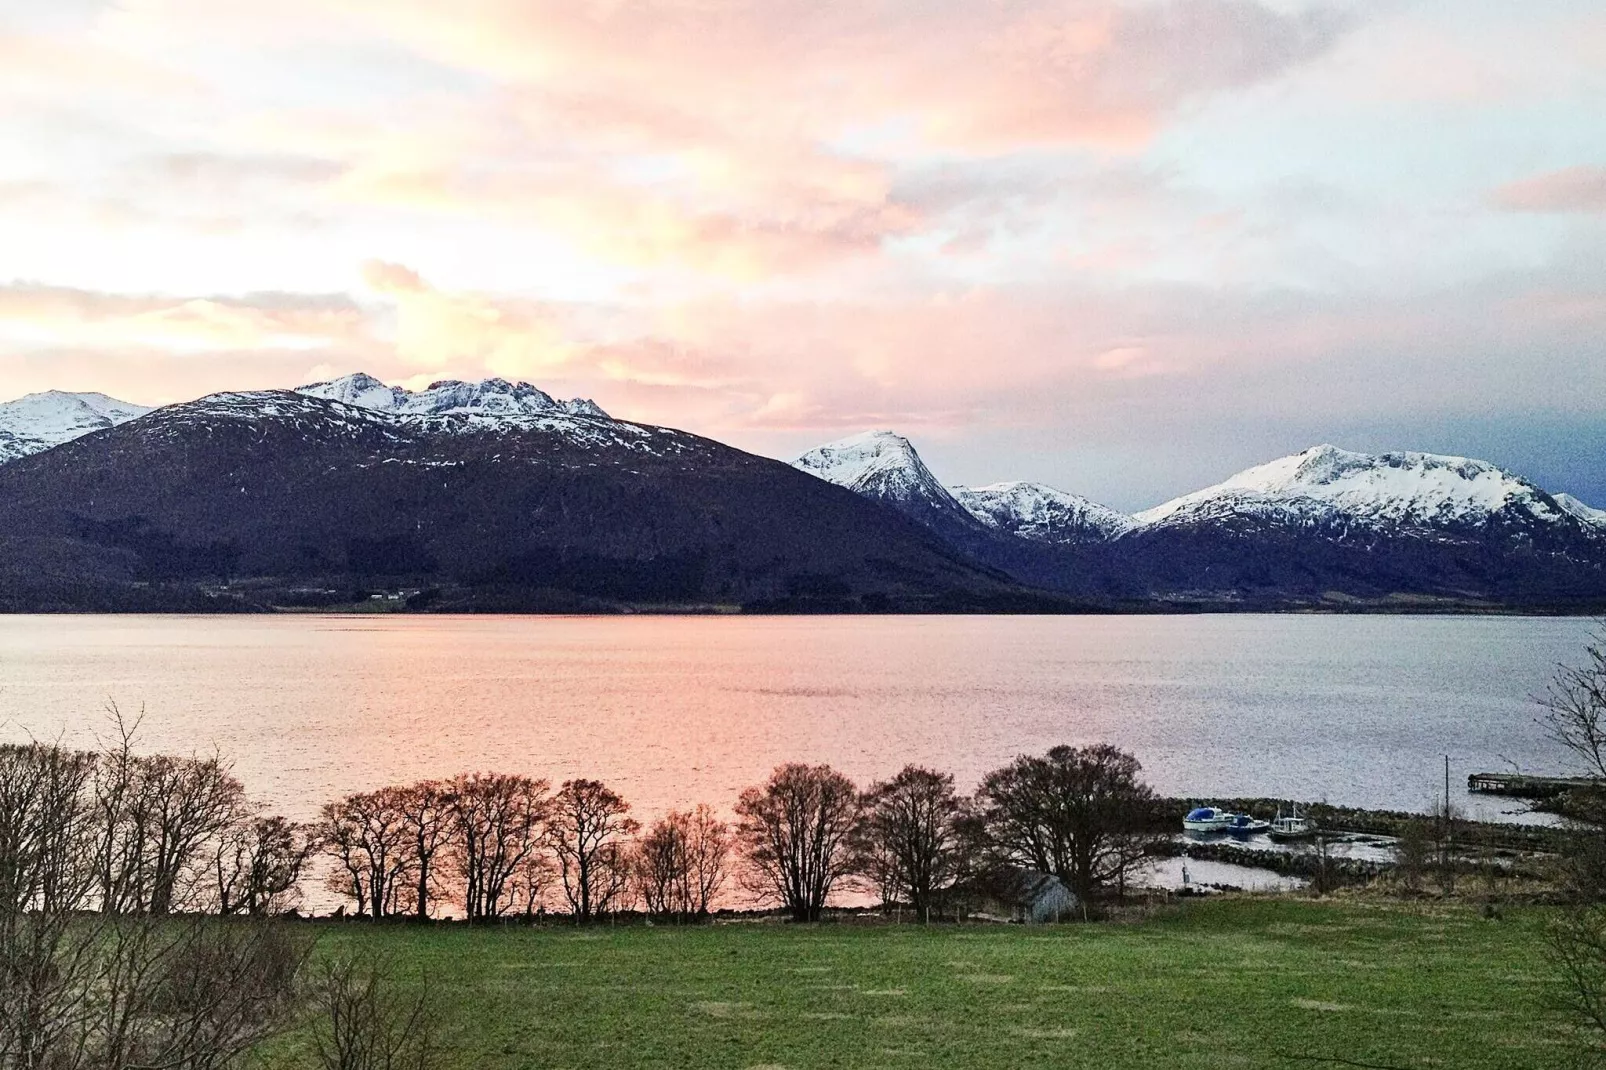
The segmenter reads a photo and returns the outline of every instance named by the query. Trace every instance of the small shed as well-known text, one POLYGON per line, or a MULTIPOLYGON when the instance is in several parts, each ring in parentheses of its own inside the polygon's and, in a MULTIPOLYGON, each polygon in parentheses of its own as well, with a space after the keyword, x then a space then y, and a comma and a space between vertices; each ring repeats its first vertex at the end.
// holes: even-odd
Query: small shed
POLYGON ((975 888, 971 901, 977 914, 1028 924, 1052 923, 1077 917, 1081 911, 1081 905, 1076 895, 1061 881, 1051 874, 1025 868, 1007 868, 992 873, 975 888))

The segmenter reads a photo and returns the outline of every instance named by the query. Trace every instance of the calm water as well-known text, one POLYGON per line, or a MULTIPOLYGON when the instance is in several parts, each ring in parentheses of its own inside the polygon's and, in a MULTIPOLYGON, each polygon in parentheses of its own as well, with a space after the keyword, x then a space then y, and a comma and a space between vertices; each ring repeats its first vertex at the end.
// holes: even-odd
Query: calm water
MULTIPOLYGON (((1187 796, 1280 795, 1360 805, 1427 809, 1449 753, 1457 793, 1474 768, 1557 769, 1556 756, 1533 723, 1530 696, 1543 689, 1554 662, 1576 659, 1591 623, 1574 619, 1233 616, 1176 617, 822 618, 483 618, 282 616, 252 618, 0 617, 0 736, 55 738, 87 746, 107 730, 106 703, 144 713, 144 749, 225 752, 253 793, 295 817, 310 817, 324 800, 347 791, 476 769, 607 779, 647 814, 704 800, 722 807, 782 760, 827 761, 864 782, 915 761, 952 770, 965 787, 1013 755, 1059 743, 1113 742, 1135 751, 1158 789, 1187 796)), ((1485 799, 1472 808, 1489 815, 1503 804, 1485 799)))

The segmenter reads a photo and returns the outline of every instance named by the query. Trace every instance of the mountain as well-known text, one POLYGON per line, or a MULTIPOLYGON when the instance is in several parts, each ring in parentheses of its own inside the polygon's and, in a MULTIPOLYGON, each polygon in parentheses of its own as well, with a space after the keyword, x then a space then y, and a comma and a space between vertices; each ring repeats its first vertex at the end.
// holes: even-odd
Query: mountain
POLYGON ((122 424, 148 413, 150 409, 117 400, 98 393, 70 393, 51 391, 32 394, 8 403, 0 404, 0 464, 47 450, 87 434, 122 424))
POLYGON ((1135 515, 1143 527, 1272 525, 1320 530, 1341 538, 1352 530, 1391 534, 1467 532, 1492 524, 1523 526, 1567 526, 1578 519, 1538 486, 1486 462, 1457 457, 1408 452, 1367 455, 1324 445, 1247 470, 1216 484, 1135 515))
POLYGON ((889 431, 868 431, 810 450, 792 462, 794 468, 893 508, 951 538, 983 536, 983 526, 928 469, 908 439, 889 431))
POLYGON ((1135 515, 1141 526, 1121 541, 1124 555, 1151 595, 1216 601, 1299 600, 1337 605, 1348 600, 1409 606, 1425 599, 1465 604, 1588 606, 1606 599, 1606 529, 1585 522, 1536 484, 1481 460, 1410 452, 1367 455, 1324 445, 1253 468, 1215 485, 1135 515))
POLYGON ((954 497, 971 515, 993 530, 1037 542, 1053 544, 1080 544, 1106 542, 1126 534, 1139 526, 1134 518, 1086 498, 1033 482, 1005 482, 978 488, 951 487, 954 497))
POLYGON ((388 385, 371 376, 359 373, 337 380, 299 387, 295 392, 380 412, 402 415, 433 416, 454 414, 493 418, 523 418, 562 415, 608 418, 608 414, 589 399, 557 400, 529 383, 492 379, 477 383, 449 380, 437 382, 419 393, 388 385))
POLYGON ((1606 530, 1606 509, 1598 509, 1590 506, 1569 494, 1563 493, 1554 494, 1555 502, 1564 510, 1584 523, 1606 530))
POLYGON ((352 381, 327 388, 369 402, 363 406, 292 391, 223 394, 157 410, 136 420, 0 467, 0 608, 189 608, 208 599, 217 607, 350 601, 354 590, 418 591, 415 602, 443 609, 602 609, 639 604, 737 604, 804 609, 962 609, 1036 604, 1008 579, 976 565, 900 515, 786 466, 680 431, 625 422, 549 404, 521 388, 495 383, 464 391, 456 383, 390 401, 370 384, 352 381))
POLYGON ((1032 483, 1008 483, 936 493, 937 482, 908 441, 885 431, 844 440, 803 455, 798 466, 921 518, 953 548, 1026 584, 1108 604, 1285 608, 1295 606, 1595 606, 1606 600, 1606 513, 1544 490, 1487 462, 1419 453, 1360 454, 1324 445, 1247 470, 1218 484, 1129 517, 1080 497, 1032 483), (988 538, 946 521, 949 499, 984 525, 988 538))

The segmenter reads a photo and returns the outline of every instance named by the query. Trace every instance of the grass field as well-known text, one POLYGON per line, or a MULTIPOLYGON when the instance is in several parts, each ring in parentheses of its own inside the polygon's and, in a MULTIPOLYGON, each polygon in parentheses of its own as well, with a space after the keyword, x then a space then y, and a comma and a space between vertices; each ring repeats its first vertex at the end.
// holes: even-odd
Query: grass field
MULTIPOLYGON (((688 929, 632 927, 587 929, 331 928, 321 945, 325 952, 356 941, 385 947, 408 980, 429 974, 460 1070, 535 1068, 915 1068, 1211 1068, 1358 1065, 1516 1070, 1567 1065, 1566 1030, 1555 1013, 1541 946, 1542 914, 1519 911, 1491 921, 1466 908, 1260 900, 1202 902, 1146 922, 1028 928, 737 924, 688 929)), ((300 1041, 275 1053, 275 1066, 301 1066, 300 1041)))

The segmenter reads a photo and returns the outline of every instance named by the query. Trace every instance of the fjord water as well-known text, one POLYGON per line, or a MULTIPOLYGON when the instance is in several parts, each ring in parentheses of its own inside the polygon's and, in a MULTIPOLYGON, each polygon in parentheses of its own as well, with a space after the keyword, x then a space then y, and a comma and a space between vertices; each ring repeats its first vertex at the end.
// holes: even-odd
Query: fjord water
POLYGON ((107 703, 142 717, 141 750, 224 753, 255 796, 293 817, 311 817, 322 802, 349 791, 478 769, 605 779, 647 815, 703 800, 723 808, 782 760, 829 762, 865 783, 915 761, 953 771, 965 789, 1010 757, 1061 743, 1114 742, 1135 752, 1161 791, 1200 799, 1258 794, 1421 811, 1431 806, 1449 753, 1455 794, 1476 813, 1493 816, 1510 802, 1464 798, 1465 773, 1478 769, 1558 770, 1558 755, 1534 721, 1534 703, 1557 662, 1577 660, 1592 623, 1558 618, 1216 615, 1097 617, 6 617, 0 618, 0 739, 38 738, 91 747, 110 732, 107 703))

